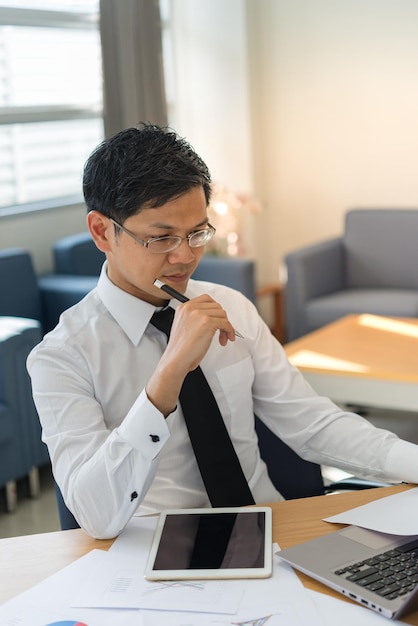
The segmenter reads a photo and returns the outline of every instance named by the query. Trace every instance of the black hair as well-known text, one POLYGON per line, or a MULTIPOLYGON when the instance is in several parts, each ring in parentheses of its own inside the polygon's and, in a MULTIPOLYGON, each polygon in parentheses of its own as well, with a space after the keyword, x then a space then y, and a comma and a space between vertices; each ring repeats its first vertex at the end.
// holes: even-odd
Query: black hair
POLYGON ((165 128, 147 123, 121 131, 101 143, 92 153, 85 164, 83 178, 83 192, 88 211, 95 210, 122 223, 129 217, 138 213, 144 208, 156 208, 198 186, 203 187, 207 204, 209 204, 211 189, 211 177, 207 166, 187 141, 170 128, 165 128))

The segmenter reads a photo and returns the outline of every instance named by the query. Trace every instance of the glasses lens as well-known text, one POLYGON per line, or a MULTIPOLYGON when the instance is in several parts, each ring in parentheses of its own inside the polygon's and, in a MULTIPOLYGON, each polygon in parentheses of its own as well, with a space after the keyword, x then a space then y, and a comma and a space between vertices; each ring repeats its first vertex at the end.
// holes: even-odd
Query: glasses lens
POLYGON ((177 248, 180 244, 182 240, 180 237, 174 237, 169 236, 165 237, 157 238, 150 241, 147 246, 150 251, 154 253, 167 253, 177 248))
POLYGON ((213 236, 215 231, 211 228, 207 228, 207 229, 195 232, 190 236, 189 241, 189 245, 192 247, 199 247, 205 245, 213 236))
MULTIPOLYGON (((153 253, 159 253, 163 254, 174 250, 179 247, 183 239, 182 237, 167 236, 150 240, 147 245, 148 249, 153 253)), ((210 225, 205 229, 194 233, 188 238, 188 242, 191 247, 199 247, 204 245, 212 238, 216 231, 215 228, 210 225)))

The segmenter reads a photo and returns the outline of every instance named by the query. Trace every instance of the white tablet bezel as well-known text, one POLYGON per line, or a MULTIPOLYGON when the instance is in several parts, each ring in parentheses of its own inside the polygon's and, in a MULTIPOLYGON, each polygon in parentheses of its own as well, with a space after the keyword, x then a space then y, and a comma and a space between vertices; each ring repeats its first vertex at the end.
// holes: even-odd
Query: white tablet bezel
POLYGON ((161 512, 150 550, 144 574, 145 578, 149 580, 172 580, 205 579, 250 578, 265 578, 271 576, 272 572, 272 512, 270 507, 250 506, 252 507, 236 507, 193 509, 169 509, 161 512), (197 569, 154 570, 153 568, 163 531, 166 517, 170 515, 182 515, 186 514, 213 515, 221 513, 237 513, 241 514, 263 512, 265 516, 264 557, 264 567, 251 568, 197 569))

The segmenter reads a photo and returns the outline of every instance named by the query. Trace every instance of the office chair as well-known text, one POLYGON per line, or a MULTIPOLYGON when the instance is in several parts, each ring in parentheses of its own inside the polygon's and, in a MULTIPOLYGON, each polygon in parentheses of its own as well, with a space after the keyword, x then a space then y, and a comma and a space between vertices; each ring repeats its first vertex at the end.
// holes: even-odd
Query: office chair
POLYGON ((320 465, 304 460, 294 452, 291 448, 269 430, 270 429, 255 415, 255 425, 261 457, 266 464, 269 476, 276 489, 282 494, 285 499, 293 499, 326 494, 320 465))
POLYGON ((339 480, 325 485, 322 474, 320 465, 303 459, 280 439, 272 433, 268 427, 263 424, 259 418, 255 417, 255 426, 259 442, 260 454, 267 466, 269 476, 273 484, 286 500, 327 494, 343 490, 358 490, 390 486, 390 484, 385 482, 359 478, 354 476, 339 480))
POLYGON ((61 491, 56 482, 55 483, 55 491, 57 504, 60 523, 62 530, 67 530, 81 528, 73 515, 66 505, 63 498, 61 491))

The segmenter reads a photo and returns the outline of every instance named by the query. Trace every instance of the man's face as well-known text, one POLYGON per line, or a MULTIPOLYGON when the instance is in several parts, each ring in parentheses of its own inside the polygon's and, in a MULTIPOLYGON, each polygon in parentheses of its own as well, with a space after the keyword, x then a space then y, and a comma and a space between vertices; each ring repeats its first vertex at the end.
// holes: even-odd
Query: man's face
MULTIPOLYGON (((157 306, 161 306, 169 297, 152 284, 156 278, 183 293, 186 289, 189 278, 197 266, 205 251, 205 247, 191 248, 187 240, 183 240, 178 248, 165 254, 155 254, 121 230, 115 235, 115 228, 111 220, 93 211, 89 219, 89 226, 96 243, 106 254, 108 265, 108 276, 113 283, 128 293, 157 306)), ((136 215, 125 220, 123 226, 140 239, 146 241, 154 237, 170 235, 184 237, 195 231, 204 229, 208 223, 206 201, 202 187, 194 187, 187 193, 157 208, 143 209, 136 215)))

